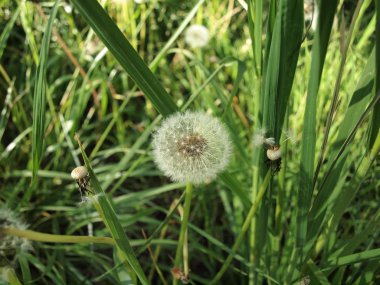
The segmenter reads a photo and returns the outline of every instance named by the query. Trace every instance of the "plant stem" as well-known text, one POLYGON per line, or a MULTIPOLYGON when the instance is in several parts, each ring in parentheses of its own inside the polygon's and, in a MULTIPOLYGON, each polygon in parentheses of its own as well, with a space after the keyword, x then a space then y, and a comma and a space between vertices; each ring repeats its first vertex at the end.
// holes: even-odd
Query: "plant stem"
POLYGON ((243 240, 245 234, 249 228, 252 220, 259 206, 269 184, 271 176, 271 171, 269 170, 266 175, 264 180, 260 187, 260 189, 256 198, 250 209, 248 214, 245 220, 241 230, 233 246, 229 255, 221 268, 214 278, 209 284, 216 284, 221 278, 225 272, 229 267, 240 245, 243 240))
MULTIPOLYGON (((180 267, 180 263, 183 251, 184 243, 187 231, 187 227, 190 210, 191 200, 192 198, 193 186, 190 182, 186 186, 185 192, 185 196, 184 213, 182 219, 180 233, 175 259, 175 267, 180 267)), ((187 261, 183 263, 186 264, 185 272, 184 272, 186 276, 188 276, 189 270, 188 265, 188 261, 186 260, 187 261)), ((173 280, 173 284, 177 284, 178 280, 174 278, 173 280)))
POLYGON ((111 238, 107 237, 100 237, 84 236, 62 235, 49 234, 28 230, 22 230, 14 228, 0 228, 0 233, 10 235, 21 237, 25 238, 30 240, 43 242, 60 243, 95 243, 104 244, 115 245, 115 241, 111 238))

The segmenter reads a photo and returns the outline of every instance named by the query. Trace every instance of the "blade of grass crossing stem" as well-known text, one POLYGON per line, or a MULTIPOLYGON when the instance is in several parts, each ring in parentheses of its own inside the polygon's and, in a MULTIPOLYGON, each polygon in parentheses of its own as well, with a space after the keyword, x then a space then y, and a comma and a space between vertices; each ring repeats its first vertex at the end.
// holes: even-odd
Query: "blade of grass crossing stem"
MULTIPOLYGON (((316 104, 318 91, 329 40, 334 16, 338 2, 337 0, 322 0, 320 3, 320 9, 312 52, 312 60, 309 79, 308 88, 304 118, 304 124, 302 138, 300 172, 300 184, 298 189, 297 206, 296 239, 296 247, 302 249, 306 241, 308 211, 310 206, 313 189, 314 165, 314 161, 316 138, 316 104)), ((300 259, 304 259, 301 254, 300 259)))
POLYGON ((164 116, 170 115, 170 114, 179 110, 173 100, 137 53, 132 46, 109 16, 96 0, 72 0, 72 2, 79 12, 115 57, 120 64, 143 92, 146 97, 150 99, 155 108, 164 116))
POLYGON ((95 206, 99 212, 104 218, 103 220, 115 241, 123 256, 127 261, 130 266, 138 277, 142 284, 148 284, 147 278, 136 257, 130 244, 129 240, 126 235, 122 227, 112 206, 105 193, 101 187, 99 182, 93 171, 89 160, 78 137, 78 141, 84 162, 89 173, 90 177, 91 185, 95 191, 96 195, 94 202, 95 206))
MULTIPOLYGON (((353 94, 344 116, 343 120, 340 124, 338 134, 336 139, 332 146, 328 157, 335 157, 338 153, 344 142, 362 115, 363 111, 370 101, 374 84, 374 58, 375 54, 373 50, 370 56, 353 94)), ((310 227, 308 233, 308 241, 312 240, 312 237, 315 238, 321 223, 324 218, 325 211, 328 205, 327 201, 333 193, 330 189, 334 189, 339 180, 345 162, 349 153, 349 147, 341 157, 339 163, 334 166, 331 170, 327 172, 320 185, 318 185, 318 192, 310 211, 309 216, 309 221, 310 227)), ((331 162, 327 169, 331 169, 332 162, 331 162)))
POLYGON ((380 258, 380 248, 376 249, 368 250, 366 251, 357 253, 346 256, 335 258, 328 259, 326 266, 323 270, 331 268, 338 267, 351 264, 365 262, 363 261, 375 260, 379 260, 380 258))
MULTIPOLYGON (((375 90, 374 94, 378 94, 380 87, 380 2, 375 0, 376 14, 376 22, 375 35, 376 39, 375 48, 375 62, 376 60, 375 69, 375 90)), ((375 107, 372 117, 371 127, 369 132, 368 143, 368 150, 372 147, 378 134, 380 127, 380 102, 378 102, 375 107)))
POLYGON ((49 48, 53 22, 55 18, 57 13, 59 0, 56 0, 50 15, 48 23, 43 36, 40 54, 39 63, 36 72, 34 93, 33 100, 33 125, 32 142, 33 180, 35 179, 39 167, 43 149, 45 126, 46 95, 46 74, 48 55, 49 48))
POLYGON ((249 201, 249 197, 242 187, 238 180, 237 181, 236 177, 226 172, 224 172, 218 175, 218 176, 223 182, 233 193, 235 195, 239 198, 244 207, 244 209, 248 210, 251 206, 251 202, 249 201))

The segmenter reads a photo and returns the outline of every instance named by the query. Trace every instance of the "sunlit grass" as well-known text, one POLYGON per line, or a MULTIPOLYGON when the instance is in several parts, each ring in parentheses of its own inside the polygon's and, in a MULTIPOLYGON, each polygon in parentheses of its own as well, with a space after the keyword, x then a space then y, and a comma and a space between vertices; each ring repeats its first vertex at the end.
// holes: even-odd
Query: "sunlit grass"
POLYGON ((0 233, 34 239, 32 250, 20 251, 12 264, 5 264, 0 254, 3 275, 12 284, 175 284, 188 279, 191 284, 298 284, 302 280, 310 280, 311 284, 375 284, 379 277, 379 237, 380 215, 378 207, 380 184, 378 180, 380 141, 377 116, 379 103, 379 33, 375 34, 376 16, 375 1, 323 0, 315 16, 323 24, 314 30, 303 24, 303 1, 293 0, 267 1, 111 1, 74 0, 58 3, 57 16, 53 12, 54 2, 2 1, 0 39, 0 202, 20 215, 28 225, 28 230, 0 227, 0 233), (233 151, 230 165, 214 180, 200 185, 172 182, 156 166, 152 157, 152 135, 169 114, 187 109, 206 112, 222 121, 230 134, 233 151), (185 32, 190 25, 203 25, 209 30, 209 43, 202 48, 185 42, 185 32), (83 200, 69 172, 78 165, 87 165, 91 189, 83 200), (271 144, 281 150, 281 169, 278 161, 269 164, 266 153, 271 144), (260 131, 273 143, 253 144, 253 135, 260 131), (74 134, 79 135, 83 148, 79 146, 74 134), (333 106, 334 87, 337 100, 333 106), (329 128, 322 153, 323 140, 329 128))

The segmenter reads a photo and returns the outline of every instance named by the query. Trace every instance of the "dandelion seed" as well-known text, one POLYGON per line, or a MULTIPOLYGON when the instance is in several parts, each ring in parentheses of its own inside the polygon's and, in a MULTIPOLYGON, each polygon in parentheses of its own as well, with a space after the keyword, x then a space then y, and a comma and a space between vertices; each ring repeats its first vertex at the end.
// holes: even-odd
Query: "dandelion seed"
POLYGON ((267 130, 264 128, 258 130, 254 133, 252 142, 256 147, 261 146, 265 144, 270 147, 275 145, 275 139, 272 137, 267 138, 266 135, 267 130))
MULTIPOLYGON (((12 264, 15 260, 20 251, 27 250, 31 247, 30 242, 25 238, 15 236, 11 235, 0 235, 0 267, 6 266, 12 264)), ((13 228, 23 230, 27 229, 27 225, 20 220, 12 211, 4 207, 0 207, 0 228, 13 228)))
POLYGON ((200 48, 206 46, 208 43, 210 38, 208 29, 204 26, 200 25, 192 25, 186 30, 185 35, 185 41, 190 47, 195 48, 200 48))
POLYGON ((154 135, 153 142, 153 154, 155 162, 162 171, 174 181, 185 182, 191 182, 195 184, 201 184, 213 180, 219 172, 223 171, 227 165, 229 161, 231 150, 231 145, 228 132, 223 124, 217 119, 201 112, 188 112, 182 113, 177 113, 166 119, 154 135), (169 150, 168 152, 162 151, 163 144, 169 150))
POLYGON ((242 54, 247 54, 252 48, 252 42, 251 38, 247 38, 244 44, 242 45, 240 50, 242 54))

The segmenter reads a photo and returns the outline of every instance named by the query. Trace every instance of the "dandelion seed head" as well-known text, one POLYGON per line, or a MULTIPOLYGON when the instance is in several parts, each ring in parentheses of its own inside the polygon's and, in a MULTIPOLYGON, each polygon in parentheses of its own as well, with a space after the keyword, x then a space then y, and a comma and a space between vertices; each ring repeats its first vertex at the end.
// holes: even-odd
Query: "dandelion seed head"
POLYGON ((205 113, 188 111, 184 113, 177 113, 167 118, 156 132, 153 139, 153 153, 154 159, 161 171, 175 181, 184 182, 191 182, 195 184, 201 184, 213 180, 228 164, 231 152, 231 145, 228 133, 224 125, 217 119, 205 113))
POLYGON ((190 47, 195 48, 200 48, 206 46, 208 43, 210 38, 208 29, 204 26, 200 25, 192 25, 186 30, 185 35, 185 41, 190 47))
MULTIPOLYGON (((13 262, 20 251, 27 250, 30 248, 30 242, 25 238, 9 235, 2 235, 0 238, 0 267, 7 265, 13 262)), ((15 228, 21 230, 27 229, 27 225, 20 220, 12 211, 5 207, 0 207, 0 228, 15 228)))

